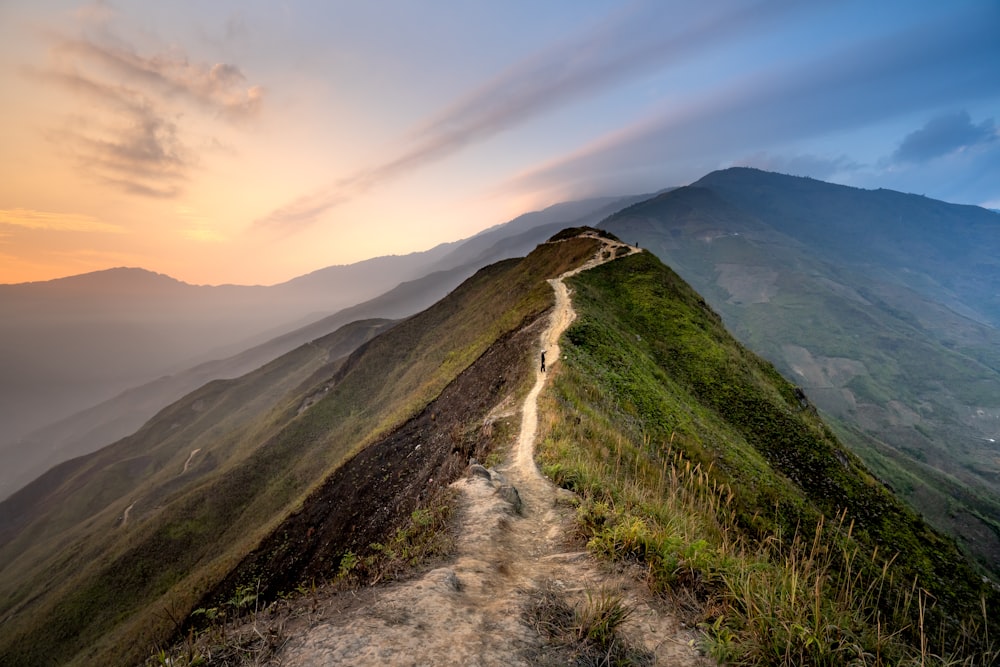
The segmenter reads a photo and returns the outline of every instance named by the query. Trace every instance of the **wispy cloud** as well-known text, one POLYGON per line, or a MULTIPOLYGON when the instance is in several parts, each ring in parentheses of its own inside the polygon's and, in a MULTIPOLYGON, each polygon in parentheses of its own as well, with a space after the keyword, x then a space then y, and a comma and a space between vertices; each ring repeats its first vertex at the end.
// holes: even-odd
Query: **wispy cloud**
POLYGON ((978 125, 974 125, 968 112, 963 110, 939 115, 932 118, 921 128, 907 135, 893 154, 892 161, 902 163, 917 163, 940 157, 956 151, 965 150, 996 141, 998 137, 993 118, 986 119, 978 125))
MULTIPOLYGON (((762 146, 805 139, 827 132, 850 129, 918 110, 941 99, 983 99, 1000 92, 1000 82, 993 64, 1000 59, 1000 45, 990 21, 972 11, 945 22, 905 29, 896 34, 845 45, 838 50, 725 83, 694 99, 667 106, 623 129, 600 138, 574 152, 541 165, 513 179, 506 187, 516 189, 542 189, 573 182, 606 183, 620 173, 643 169, 647 178, 673 177, 668 167, 711 156, 727 162, 734 151, 750 152, 762 146), (963 71, 963 77, 941 76, 941 71, 963 71)), ((641 183, 639 187, 662 187, 665 182, 641 183)))
POLYGON ((100 22, 101 29, 80 37, 51 32, 46 34, 51 45, 48 64, 25 68, 26 74, 60 88, 83 102, 74 115, 66 118, 63 126, 48 132, 53 142, 75 159, 83 172, 127 193, 149 197, 170 198, 180 194, 199 160, 191 136, 198 132, 197 126, 205 118, 240 124, 259 115, 265 96, 262 86, 250 84, 238 66, 228 63, 194 63, 177 47, 161 53, 143 54, 114 34, 109 25, 115 17, 106 4, 98 3, 77 18, 84 23, 100 22))
POLYGON ((292 230, 315 223, 323 214, 380 184, 415 170, 526 121, 546 111, 626 81, 742 33, 750 33, 796 4, 785 0, 767 0, 705 9, 659 2, 637 4, 608 16, 595 26, 519 62, 417 126, 408 137, 398 155, 382 163, 337 180, 318 191, 292 201, 256 221, 256 226, 292 230), (684 21, 676 20, 682 8, 685 13, 684 21))
POLYGON ((225 63, 208 64, 191 62, 185 54, 175 51, 145 56, 136 52, 131 47, 119 44, 109 45, 92 39, 72 38, 61 38, 54 36, 54 51, 61 55, 68 55, 76 64, 82 61, 100 67, 106 76, 126 81, 148 92, 185 98, 230 119, 237 120, 252 117, 259 112, 264 97, 263 88, 258 85, 247 85, 247 78, 236 65, 225 63))
POLYGON ((67 232, 106 233, 123 233, 127 231, 120 226, 104 222, 95 217, 81 214, 53 212, 19 208, 13 209, 0 209, 0 225, 7 225, 26 229, 67 232))
POLYGON ((117 12, 109 3, 104 0, 95 0, 79 7, 73 13, 76 19, 84 24, 99 26, 107 25, 117 16, 117 12))

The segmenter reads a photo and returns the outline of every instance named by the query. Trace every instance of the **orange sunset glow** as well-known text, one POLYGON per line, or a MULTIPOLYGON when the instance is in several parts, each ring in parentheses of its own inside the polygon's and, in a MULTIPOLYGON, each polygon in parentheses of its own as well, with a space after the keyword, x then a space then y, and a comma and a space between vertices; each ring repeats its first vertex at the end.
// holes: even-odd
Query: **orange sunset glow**
POLYGON ((264 6, 43 1, 0 5, 0 127, 0 284, 43 280, 117 266, 139 266, 197 284, 272 284, 326 266, 382 255, 414 252, 471 235, 524 212, 571 197, 646 192, 691 182, 712 169, 744 163, 866 187, 893 187, 963 203, 997 205, 996 127, 997 78, 987 65, 995 48, 996 11, 981 3, 886 7, 857 22, 865 2, 807 8, 779 3, 707 3, 677 19, 672 3, 552 3, 542 8, 520 4, 418 9, 400 2, 379 8, 340 3, 264 6), (928 131, 931 148, 908 160, 900 148, 912 135, 928 131))

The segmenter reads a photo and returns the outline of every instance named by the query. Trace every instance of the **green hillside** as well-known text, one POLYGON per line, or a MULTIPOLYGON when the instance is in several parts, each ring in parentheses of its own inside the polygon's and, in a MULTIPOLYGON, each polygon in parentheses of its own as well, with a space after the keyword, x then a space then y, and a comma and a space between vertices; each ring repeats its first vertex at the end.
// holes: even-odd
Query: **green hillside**
POLYGON ((885 190, 868 191, 750 169, 728 169, 619 212, 601 226, 652 251, 701 293, 743 343, 775 365, 804 390, 843 440, 878 475, 937 527, 956 537, 964 549, 995 574, 1000 573, 1000 396, 1000 332, 997 328, 997 259, 1000 255, 1000 216, 977 207, 959 206, 885 190))
POLYGON ((578 318, 564 338, 562 364, 548 393, 541 458, 544 471, 562 485, 583 495, 578 521, 592 551, 610 558, 640 562, 647 570, 649 584, 673 598, 708 632, 710 653, 735 664, 932 664, 930 653, 967 660, 964 664, 994 664, 996 652, 987 661, 985 620, 1000 618, 1000 597, 980 577, 951 540, 941 536, 892 495, 832 434, 806 400, 769 365, 734 340, 702 298, 653 256, 645 252, 597 267, 571 279, 578 318))
MULTIPOLYGON (((591 256, 598 245, 591 238, 544 245, 524 259, 505 261, 483 269, 438 304, 376 336, 345 359, 314 350, 318 343, 308 344, 239 380, 211 383, 162 411, 134 435, 88 457, 66 463, 0 505, 5 541, 0 557, 0 665, 125 664, 142 660, 156 644, 170 637, 203 597, 353 455, 426 418, 426 437, 452 455, 452 439, 434 439, 436 417, 424 409, 489 350, 535 320, 553 301, 546 281, 591 256)), ((382 528, 390 533, 417 508, 402 503, 381 508, 382 528)), ((496 375, 483 400, 491 406, 514 390, 518 376, 496 375)), ((467 461, 460 419, 446 426, 456 437, 456 456, 467 461)), ((432 464, 414 468, 425 480, 445 484, 432 464)), ((525 368, 524 350, 510 350, 521 363, 505 358, 504 366, 525 368)), ((335 575, 340 554, 327 552, 328 564, 335 575)), ((460 416, 471 424, 483 416, 471 411, 460 416)))

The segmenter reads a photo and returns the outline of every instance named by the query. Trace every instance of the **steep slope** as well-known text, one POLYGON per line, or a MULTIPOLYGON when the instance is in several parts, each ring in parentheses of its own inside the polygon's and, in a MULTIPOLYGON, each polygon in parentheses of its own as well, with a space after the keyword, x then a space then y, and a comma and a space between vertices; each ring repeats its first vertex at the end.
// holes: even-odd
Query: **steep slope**
POLYGON ((48 469, 65 460, 84 455, 134 432, 161 409, 211 380, 236 378, 257 368, 305 343, 324 336, 351 322, 373 318, 396 319, 409 316, 429 306, 452 290, 474 271, 470 266, 448 271, 435 272, 414 281, 404 283, 376 298, 340 311, 227 358, 206 362, 128 390, 111 399, 42 428, 0 448, 0 498, 4 498, 48 469))
MULTIPOLYGON (((59 502, 15 530, 0 554, 0 615, 0 658, 18 664, 115 664, 138 660, 176 628, 171 618, 185 618, 198 600, 220 582, 229 570, 318 485, 353 455, 411 428, 421 435, 431 463, 414 467, 413 489, 443 484, 476 448, 480 411, 505 399, 526 374, 524 352, 514 345, 496 368, 508 370, 486 377, 487 394, 473 396, 477 407, 457 414, 458 421, 440 425, 424 409, 485 353, 537 319, 552 303, 551 291, 545 281, 590 257, 598 244, 592 239, 573 239, 543 246, 523 260, 511 260, 484 268, 444 300, 368 342, 342 362, 316 370, 305 383, 283 390, 271 406, 200 417, 216 400, 240 404, 263 387, 239 384, 231 394, 225 382, 215 382, 161 412, 136 434, 92 455, 55 489, 59 502), (249 417, 235 426, 224 421, 231 414, 249 417)), ((387 530, 402 523, 415 507, 388 498, 377 516, 387 530)), ((306 347, 289 354, 308 354, 306 347)))
POLYGON ((951 204, 920 196, 881 189, 870 191, 747 169, 737 169, 711 173, 692 186, 706 188, 775 226, 778 231, 795 234, 796 240, 813 249, 821 249, 835 263, 870 271, 906 286, 963 314, 997 327, 1000 323, 1000 218, 981 207, 951 204))
POLYGON ((964 547, 994 572, 1000 572, 1000 460, 996 444, 1000 411, 1000 332, 996 327, 1000 218, 991 212, 883 190, 867 191, 748 169, 730 169, 624 210, 602 223, 603 227, 656 253, 700 292, 742 341, 771 362, 803 388, 850 447, 936 526, 958 537, 964 547))
MULTIPOLYGON (((571 229, 528 255, 485 268, 435 306, 386 330, 338 360, 303 346, 240 381, 212 383, 161 412, 134 436, 47 475, 52 487, 17 510, 0 555, 0 664, 133 664, 170 636, 197 631, 192 619, 222 610, 234 612, 309 588, 311 582, 385 579, 417 555, 442 552, 452 514, 473 534, 460 536, 457 560, 409 584, 359 593, 365 605, 323 623, 289 646, 285 665, 390 655, 395 664, 411 664, 418 655, 461 656, 487 664, 559 664, 579 658, 559 633, 605 643, 599 661, 621 646, 609 631, 582 632, 565 600, 595 590, 614 615, 641 609, 639 652, 615 655, 642 664, 672 641, 688 665, 697 662, 679 626, 665 624, 650 592, 619 597, 598 585, 610 580, 579 553, 564 553, 560 537, 576 503, 576 526, 593 554, 628 564, 658 594, 666 594, 705 634, 703 648, 722 660, 750 664, 924 664, 934 655, 984 665, 998 656, 982 624, 1000 614, 999 598, 955 548, 897 500, 842 447, 799 392, 766 363, 735 342, 703 299, 651 254, 605 248, 590 269, 564 280, 571 290, 554 300, 549 281, 592 260, 602 243, 571 229), (545 472, 581 499, 558 494, 532 472, 528 428, 505 471, 524 488, 528 511, 516 521, 517 494, 494 495, 495 472, 472 469, 476 478, 451 488, 469 461, 513 440, 514 406, 524 400, 523 420, 532 423, 532 399, 543 387, 538 426, 545 472), (433 634, 420 638, 421 654, 396 646, 415 629, 433 634), (544 382, 536 365, 541 333, 551 366, 544 382), (555 348, 551 337, 572 319, 567 296, 578 313, 555 348), (476 497, 488 513, 467 513, 476 497)), ((634 588, 616 573, 615 591, 634 588)))
POLYGON ((611 558, 642 563, 652 585, 693 606, 709 637, 706 646, 715 656, 739 664, 844 664, 858 658, 864 664, 924 664, 928 652, 986 665, 999 656, 982 625, 1000 615, 1000 594, 984 582, 951 541, 934 531, 881 484, 837 440, 800 393, 773 368, 733 340, 703 299, 649 253, 642 253, 597 267, 570 280, 578 316, 563 340, 561 365, 548 400, 542 452, 543 469, 556 480, 586 498, 578 516, 592 551, 611 558))
POLYGON ((48 544, 47 538, 89 519, 105 499, 127 491, 133 494, 162 469, 172 478, 196 479, 222 463, 217 441, 219 433, 225 433, 229 441, 238 442, 260 417, 270 412, 315 374, 334 370, 349 353, 394 323, 387 320, 361 320, 342 327, 333 333, 301 347, 237 379, 210 382, 162 411, 135 434, 89 455, 71 459, 51 469, 0 504, 0 563, 22 552, 21 544, 48 544), (24 529, 28 526, 46 531, 40 534, 24 529), (88 493, 100 494, 95 498, 87 498, 88 493))

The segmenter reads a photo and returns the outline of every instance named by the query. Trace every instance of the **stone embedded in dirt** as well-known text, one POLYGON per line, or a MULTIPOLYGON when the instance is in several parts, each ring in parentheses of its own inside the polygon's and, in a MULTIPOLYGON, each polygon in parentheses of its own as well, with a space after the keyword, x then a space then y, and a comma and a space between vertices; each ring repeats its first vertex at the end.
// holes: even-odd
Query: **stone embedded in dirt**
POLYGON ((477 463, 476 463, 469 466, 469 476, 472 477, 479 476, 484 478, 487 480, 491 480, 491 474, 489 470, 483 466, 477 463))
POLYGON ((456 574, 453 570, 449 570, 446 575, 444 581, 447 586, 451 589, 457 592, 461 592, 463 586, 456 574))
POLYGON ((442 567, 431 571, 426 574, 424 579, 427 583, 431 584, 431 588, 448 593, 453 593, 462 592, 465 587, 461 580, 458 577, 454 569, 447 567, 442 567))
POLYGON ((575 552, 567 552, 550 554, 541 558, 542 561, 546 561, 567 563, 580 562, 585 560, 590 557, 589 553, 585 551, 579 551, 575 552))
POLYGON ((494 469, 490 469, 489 471, 491 474, 491 480, 495 483, 501 485, 507 484, 505 476, 494 469))
POLYGON ((499 495, 510 504, 513 512, 518 515, 522 514, 523 506, 520 496, 517 490, 514 486, 507 484, 503 484, 497 490, 497 494, 499 495))

